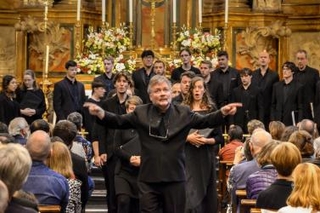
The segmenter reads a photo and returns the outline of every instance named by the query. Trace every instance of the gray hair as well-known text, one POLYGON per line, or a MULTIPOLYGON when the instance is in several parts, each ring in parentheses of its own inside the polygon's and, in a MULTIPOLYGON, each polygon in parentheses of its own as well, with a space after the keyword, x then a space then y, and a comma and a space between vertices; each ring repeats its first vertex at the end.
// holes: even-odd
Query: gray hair
POLYGON ((9 124, 8 129, 9 134, 13 135, 14 136, 20 134, 21 134, 21 130, 25 129, 25 128, 29 127, 29 126, 26 120, 24 119, 26 118, 21 117, 17 117, 12 120, 11 120, 9 124))
POLYGON ((171 86, 172 86, 170 81, 164 76, 160 75, 156 75, 152 77, 149 82, 147 90, 148 94, 149 94, 153 91, 151 91, 153 86, 157 84, 164 83, 166 83, 169 87, 170 91, 171 90, 171 86))

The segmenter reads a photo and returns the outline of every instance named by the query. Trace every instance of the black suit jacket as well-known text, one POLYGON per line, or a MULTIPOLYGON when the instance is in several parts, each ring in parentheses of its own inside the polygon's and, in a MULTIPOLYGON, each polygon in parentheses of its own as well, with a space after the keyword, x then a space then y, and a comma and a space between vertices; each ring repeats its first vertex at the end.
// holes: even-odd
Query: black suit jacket
POLYGON ((219 110, 222 106, 223 102, 223 87, 222 83, 215 79, 210 78, 209 82, 207 82, 207 88, 210 95, 210 96, 216 105, 219 110))
POLYGON ((84 86, 81 82, 77 81, 75 81, 75 82, 77 89, 77 97, 74 96, 73 93, 70 88, 71 84, 71 81, 65 77, 64 79, 58 82, 54 85, 53 98, 53 106, 57 117, 57 121, 61 120, 66 119, 69 114, 73 112, 78 112, 82 113, 82 107, 86 99, 84 86))
POLYGON ((151 104, 138 106, 133 113, 121 115, 117 115, 113 113, 106 112, 104 119, 100 122, 109 127, 126 129, 129 128, 136 128, 141 142, 141 164, 139 177, 141 181, 153 183, 158 182, 168 182, 185 181, 185 155, 184 148, 187 136, 191 128, 201 129, 208 127, 217 127, 223 120, 222 112, 218 111, 203 115, 192 112, 189 107, 180 105, 171 105, 165 115, 164 128, 167 130, 166 139, 155 137, 150 131, 150 129, 159 128, 163 115, 160 114, 156 107, 151 104))
POLYGON ((146 76, 146 72, 145 68, 143 68, 136 70, 132 75, 132 81, 133 79, 136 95, 138 96, 142 99, 143 103, 150 103, 149 95, 147 92, 147 88, 150 80, 155 74, 152 70, 149 76, 149 80, 148 80, 146 76))
POLYGON ((231 102, 240 102, 244 105, 242 107, 238 108, 236 113, 234 116, 230 116, 230 124, 235 124, 241 126, 245 133, 247 133, 247 122, 253 119, 263 120, 264 110, 264 102, 263 97, 260 90, 257 86, 251 84, 246 91, 242 85, 234 89, 233 88, 233 93, 231 95, 231 102))
POLYGON ((283 91, 285 85, 284 81, 281 81, 274 84, 272 99, 271 112, 271 120, 273 120, 282 121, 286 126, 293 125, 292 116, 292 111, 294 111, 295 117, 295 122, 297 123, 303 119, 303 96, 302 98, 303 92, 303 87, 300 83, 295 81, 296 80, 292 80, 290 84, 292 84, 292 87, 291 87, 287 97, 284 97, 283 91))

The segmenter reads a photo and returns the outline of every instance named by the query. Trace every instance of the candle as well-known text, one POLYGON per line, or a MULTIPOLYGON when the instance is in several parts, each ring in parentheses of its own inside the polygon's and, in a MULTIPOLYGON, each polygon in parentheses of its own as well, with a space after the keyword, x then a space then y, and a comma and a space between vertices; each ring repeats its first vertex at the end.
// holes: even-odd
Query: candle
POLYGON ((48 74, 49 66, 49 45, 46 45, 46 50, 45 65, 45 74, 48 74))
POLYGON ((202 0, 199 0, 198 3, 199 3, 198 8, 199 6, 199 23, 202 23, 202 0))
POLYGON ((133 2, 132 1, 134 0, 129 0, 129 22, 133 22, 133 2))
POLYGON ((225 23, 228 23, 228 1, 230 0, 225 0, 225 23))
POLYGON ((106 10, 105 12, 106 6, 106 1, 104 0, 102 0, 102 22, 105 23, 105 14, 106 10))
POLYGON ((172 6, 173 10, 173 23, 176 23, 176 0, 173 0, 173 8, 172 6))
POLYGON ((81 4, 81 0, 78 0, 77 3, 77 21, 80 21, 80 16, 81 4))

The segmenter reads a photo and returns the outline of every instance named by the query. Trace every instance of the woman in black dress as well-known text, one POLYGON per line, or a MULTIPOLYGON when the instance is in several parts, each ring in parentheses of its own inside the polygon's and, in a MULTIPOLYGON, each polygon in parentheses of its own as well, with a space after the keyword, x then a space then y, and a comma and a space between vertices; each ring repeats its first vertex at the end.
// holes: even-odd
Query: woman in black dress
POLYGON ((10 121, 16 117, 20 116, 19 104, 16 100, 16 92, 15 94, 17 87, 17 81, 15 77, 11 75, 5 75, 2 80, 2 90, 0 94, 0 121, 8 125, 9 125, 10 121))
POLYGON ((20 112, 23 117, 27 120, 28 124, 31 124, 34 120, 38 119, 42 119, 43 113, 44 113, 46 109, 46 105, 45 98, 43 91, 41 90, 36 82, 36 77, 34 71, 30 70, 26 70, 24 73, 23 78, 23 82, 17 92, 17 101, 19 102, 20 106, 20 112))
MULTIPOLYGON (((119 161, 115 171, 115 187, 117 199, 117 206, 118 204, 117 213, 139 213, 138 185, 137 181, 138 177, 140 162, 140 142, 138 134, 136 129, 126 129, 122 130, 116 130, 115 136, 117 144, 116 154, 119 158, 119 161)), ((143 104, 142 100, 137 96, 131 96, 125 103, 127 113, 133 112, 136 106, 143 104)))
MULTIPOLYGON (((215 156, 216 158, 214 147, 223 142, 222 132, 221 128, 208 128, 199 130, 193 129, 191 130, 188 136, 185 148, 186 158, 186 175, 187 179, 186 184, 186 213, 198 213, 217 212, 217 196, 215 180, 215 156)), ((216 106, 212 101, 207 91, 205 81, 200 77, 194 77, 191 82, 188 95, 182 104, 187 105, 194 111, 201 114, 205 114, 216 110, 216 106)))

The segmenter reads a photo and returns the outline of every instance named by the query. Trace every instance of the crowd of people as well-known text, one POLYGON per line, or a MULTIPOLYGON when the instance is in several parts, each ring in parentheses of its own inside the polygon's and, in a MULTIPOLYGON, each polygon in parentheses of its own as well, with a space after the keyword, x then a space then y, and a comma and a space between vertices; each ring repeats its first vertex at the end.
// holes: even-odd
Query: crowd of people
POLYGON ((124 71, 113 73, 114 61, 110 56, 104 58, 104 73, 96 77, 91 84, 92 92, 90 97, 86 97, 84 84, 77 80, 77 63, 71 59, 65 64, 66 76, 54 85, 53 105, 57 120, 53 125, 42 118, 47 106, 44 94, 37 84, 35 73, 31 70, 26 70, 23 75, 23 82, 19 86, 16 77, 9 75, 3 76, 0 100, 0 212, 38 212, 38 205, 59 205, 62 212, 83 212, 94 187, 89 171, 93 165, 101 169, 107 190, 106 200, 109 213, 142 212, 218 212, 216 167, 217 159, 231 161, 235 164, 227 175, 232 206, 240 206, 235 193, 236 189, 245 189, 248 198, 257 199, 257 206, 267 211, 292 212, 320 212, 320 168, 320 145, 318 135, 320 123, 320 90, 319 71, 307 65, 307 51, 299 50, 296 55, 297 63, 287 61, 281 66, 283 75, 280 82, 278 72, 269 69, 270 57, 266 51, 259 53, 259 68, 253 71, 248 68, 237 70, 229 65, 227 51, 218 52, 218 69, 213 69, 211 61, 203 60, 197 69, 191 63, 191 53, 188 49, 180 50, 182 65, 172 71, 171 76, 167 76, 164 62, 155 58, 153 51, 145 49, 141 55, 143 66, 131 75, 124 71), (88 133, 84 138, 80 133, 83 129, 88 133))

